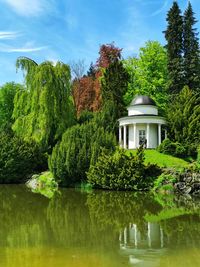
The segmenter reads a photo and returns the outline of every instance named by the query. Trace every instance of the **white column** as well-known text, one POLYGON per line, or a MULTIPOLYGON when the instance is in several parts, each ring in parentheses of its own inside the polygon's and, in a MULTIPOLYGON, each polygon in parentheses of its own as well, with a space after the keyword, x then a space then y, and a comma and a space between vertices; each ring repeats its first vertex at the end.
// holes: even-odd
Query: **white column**
POLYGON ((150 249, 152 244, 151 239, 151 226, 149 222, 148 223, 148 245, 150 249))
POLYGON ((165 128, 165 139, 167 139, 167 130, 165 128))
POLYGON ((163 230, 160 226, 160 236, 161 248, 165 247, 164 246, 164 237, 163 230))
POLYGON ((148 122, 147 124, 147 148, 151 147, 150 146, 150 126, 148 122))
POLYGON ((136 249, 138 245, 137 232, 137 226, 138 225, 134 224, 135 236, 135 245, 136 249))
POLYGON ((136 124, 134 124, 134 131, 133 129, 134 133, 134 148, 136 148, 136 124))
POLYGON ((126 125, 124 125, 124 141, 123 139, 124 143, 124 149, 128 148, 126 146, 126 125))
POLYGON ((161 124, 158 124, 158 145, 162 144, 161 143, 161 124))
POLYGON ((127 228, 125 226, 124 233, 124 244, 126 248, 127 242, 127 228))
POLYGON ((122 145, 122 141, 121 128, 123 127, 119 126, 119 144, 120 148, 122 145))

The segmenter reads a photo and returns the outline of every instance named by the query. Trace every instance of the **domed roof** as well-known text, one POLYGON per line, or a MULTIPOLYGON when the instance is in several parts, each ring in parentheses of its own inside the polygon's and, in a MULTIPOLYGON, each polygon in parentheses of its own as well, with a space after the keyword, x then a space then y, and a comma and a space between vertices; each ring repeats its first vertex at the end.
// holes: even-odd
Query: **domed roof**
POLYGON ((156 106, 156 104, 154 100, 147 96, 141 95, 137 95, 132 101, 130 105, 132 106, 141 105, 149 105, 156 106))

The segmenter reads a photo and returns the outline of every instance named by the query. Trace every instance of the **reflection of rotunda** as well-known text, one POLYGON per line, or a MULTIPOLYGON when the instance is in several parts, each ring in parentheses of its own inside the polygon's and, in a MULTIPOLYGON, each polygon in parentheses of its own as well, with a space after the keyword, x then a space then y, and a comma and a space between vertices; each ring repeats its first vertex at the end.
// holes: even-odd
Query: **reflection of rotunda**
POLYGON ((141 232, 138 228, 136 224, 129 224, 129 226, 124 228, 121 232, 119 237, 120 245, 120 250, 122 254, 129 257, 129 262, 135 265, 144 267, 148 266, 158 266, 160 257, 167 251, 164 248, 164 238, 163 231, 159 224, 155 223, 146 223, 146 232, 141 232))
POLYGON ((138 230, 138 228, 136 224, 130 224, 129 227, 126 227, 123 232, 120 233, 120 239, 119 237, 120 242, 120 246, 126 248, 124 247, 145 248, 163 248, 164 246, 164 242, 163 231, 159 224, 153 223, 147 223, 147 231, 144 233, 140 233, 142 232, 138 230))
MULTIPOLYGON (((154 100, 147 96, 136 96, 132 101, 129 107, 127 108, 128 112, 128 116, 119 119, 119 141, 120 145, 124 148, 134 149, 138 147, 142 144, 145 144, 146 148, 155 148, 160 144, 162 140, 161 135, 161 131, 162 125, 167 124, 164 118, 158 115, 158 109, 154 100)), ((166 136, 166 129, 165 131, 165 138, 166 136)))

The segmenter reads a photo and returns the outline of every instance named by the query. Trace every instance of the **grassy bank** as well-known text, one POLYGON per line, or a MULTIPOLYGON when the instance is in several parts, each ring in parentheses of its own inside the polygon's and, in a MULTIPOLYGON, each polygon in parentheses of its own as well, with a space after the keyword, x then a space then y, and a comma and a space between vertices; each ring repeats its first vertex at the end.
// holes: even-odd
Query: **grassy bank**
MULTIPOLYGON (((151 149, 153 150, 145 150, 145 164, 151 163, 152 164, 156 164, 160 167, 173 168, 179 169, 180 168, 188 167, 189 163, 183 159, 160 153, 158 151, 151 149)), ((136 152, 136 150, 127 150, 128 155, 131 151, 134 155, 136 152)))

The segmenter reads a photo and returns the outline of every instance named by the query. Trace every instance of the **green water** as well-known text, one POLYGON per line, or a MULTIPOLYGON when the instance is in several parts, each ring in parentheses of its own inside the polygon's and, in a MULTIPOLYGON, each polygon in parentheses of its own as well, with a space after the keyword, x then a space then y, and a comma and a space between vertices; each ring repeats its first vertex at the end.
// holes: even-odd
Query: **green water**
POLYGON ((132 266, 191 267, 200 267, 200 200, 181 197, 177 198, 158 196, 154 197, 147 194, 134 194, 130 192, 113 192, 97 191, 89 193, 68 189, 64 189, 52 199, 50 200, 38 194, 31 193, 25 186, 1 186, 0 188, 0 267, 7 267, 119 267, 132 266))

